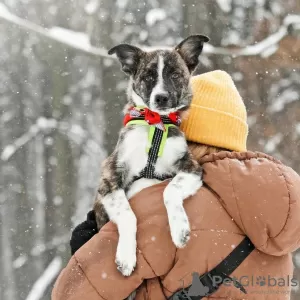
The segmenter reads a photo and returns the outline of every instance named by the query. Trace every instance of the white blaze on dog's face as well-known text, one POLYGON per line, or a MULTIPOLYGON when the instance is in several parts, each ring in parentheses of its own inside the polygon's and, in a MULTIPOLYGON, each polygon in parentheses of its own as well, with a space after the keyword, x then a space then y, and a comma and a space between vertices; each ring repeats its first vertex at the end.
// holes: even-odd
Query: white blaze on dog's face
POLYGON ((157 77, 156 84, 152 90, 151 94, 150 95, 149 108, 154 111, 158 111, 163 107, 160 107, 167 103, 168 99, 168 91, 165 89, 166 87, 163 74, 165 64, 164 63, 164 56, 162 55, 158 55, 157 72, 157 77))
POLYGON ((208 38, 201 35, 193 35, 184 40, 172 50, 159 50, 148 52, 144 52, 139 48, 125 44, 118 45, 110 50, 109 54, 116 53, 121 63, 123 71, 131 76, 130 83, 128 89, 128 99, 131 105, 148 107, 151 110, 159 113, 163 115, 175 111, 188 109, 192 96, 189 82, 192 72, 198 64, 198 57, 202 51, 204 42, 208 42, 208 38))

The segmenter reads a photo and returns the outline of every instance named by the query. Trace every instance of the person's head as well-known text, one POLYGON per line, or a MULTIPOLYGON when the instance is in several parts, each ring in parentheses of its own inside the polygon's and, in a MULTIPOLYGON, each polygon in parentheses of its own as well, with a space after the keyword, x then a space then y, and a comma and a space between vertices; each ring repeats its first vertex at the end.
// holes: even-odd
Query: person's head
POLYGON ((183 121, 181 127, 186 136, 190 150, 197 161, 204 155, 226 150, 231 151, 243 152, 247 150, 246 145, 248 130, 246 109, 243 101, 230 75, 223 71, 218 70, 199 75, 193 77, 191 81, 193 94, 192 104, 186 116, 183 116, 183 121))

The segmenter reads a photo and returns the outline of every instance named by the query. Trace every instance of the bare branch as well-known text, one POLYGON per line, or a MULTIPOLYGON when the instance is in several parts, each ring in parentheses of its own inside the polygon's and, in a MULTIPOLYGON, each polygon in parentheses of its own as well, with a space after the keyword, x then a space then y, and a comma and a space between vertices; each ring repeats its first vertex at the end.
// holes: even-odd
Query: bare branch
MULTIPOLYGON (((29 21, 23 19, 9 12, 9 11, 4 5, 0 3, 0 19, 4 20, 19 26, 24 30, 36 33, 44 37, 53 41, 58 42, 72 48, 85 53, 99 57, 114 59, 116 58, 108 55, 106 49, 98 48, 91 45, 88 37, 85 33, 72 31, 64 28, 54 27, 50 29, 46 29, 29 21)), ((283 38, 289 34, 289 29, 291 28, 300 29, 300 15, 287 15, 283 21, 283 23, 276 33, 269 36, 263 40, 253 45, 250 45, 243 48, 233 48, 215 47, 209 44, 206 44, 203 51, 205 54, 222 55, 227 55, 235 57, 242 56, 254 56, 259 55, 263 57, 271 56, 278 48, 278 44, 283 38)), ((141 47, 145 50, 148 51, 157 49, 162 47, 141 47)), ((168 47, 164 47, 164 49, 171 49, 168 47)))
POLYGON ((55 237, 50 241, 44 244, 39 244, 35 246, 30 250, 29 254, 22 254, 13 261, 13 267, 16 269, 20 268, 27 263, 31 256, 32 257, 36 257, 44 253, 49 250, 55 249, 59 246, 64 245, 68 243, 70 239, 70 234, 66 234, 58 237, 55 237))
POLYGON ((107 54, 107 50, 95 47, 90 44, 88 36, 84 33, 76 32, 62 28, 56 27, 49 29, 44 28, 36 24, 21 18, 11 13, 4 4, 0 3, 0 18, 8 22, 19 26, 21 29, 26 31, 27 33, 32 32, 42 36, 47 39, 63 44, 67 46, 85 53, 99 57, 109 58, 113 58, 107 54))
POLYGON ((17 150, 21 148, 30 141, 34 138, 43 130, 56 128, 57 124, 57 121, 53 119, 47 119, 42 117, 38 119, 37 119, 36 123, 31 126, 29 130, 20 137, 15 140, 12 144, 6 146, 1 154, 1 160, 6 161, 10 159, 15 153, 17 150))
POLYGON ((65 135, 71 140, 77 144, 80 145, 84 144, 87 147, 84 147, 84 151, 86 151, 91 156, 96 153, 101 153, 101 148, 99 144, 94 140, 90 138, 89 137, 88 133, 80 126, 75 124, 71 124, 71 125, 66 122, 60 122, 58 128, 58 129, 61 133, 65 135))
POLYGON ((35 137, 36 137, 40 130, 36 125, 32 125, 28 132, 27 132, 20 137, 15 140, 14 143, 6 146, 1 154, 1 160, 6 161, 10 159, 10 157, 14 155, 16 151, 26 144, 35 137))
POLYGON ((254 56, 259 55, 263 57, 266 57, 271 55, 277 51, 279 42, 284 39, 284 37, 288 36, 290 29, 294 28, 295 30, 299 29, 300 25, 300 15, 287 15, 284 19, 282 24, 277 32, 267 37, 263 40, 253 45, 250 45, 240 49, 237 48, 233 49, 228 48, 216 47, 207 44, 204 52, 208 54, 223 55, 229 55, 234 57, 243 56, 254 56))
POLYGON ((97 142, 90 138, 88 132, 83 129, 80 125, 72 124, 62 121, 58 122, 52 118, 39 117, 36 121, 36 123, 31 126, 29 130, 20 137, 15 140, 12 144, 6 146, 2 152, 0 158, 3 161, 7 161, 21 148, 33 139, 40 133, 49 132, 50 130, 57 129, 61 133, 65 135, 74 142, 79 145, 85 144, 84 150, 90 155, 101 152, 101 147, 97 142))
POLYGON ((51 262, 40 277, 37 279, 27 297, 26 300, 38 300, 42 298, 45 292, 48 287, 56 277, 61 269, 62 265, 62 261, 61 257, 57 256, 51 261, 51 262))
POLYGON ((235 48, 230 49, 230 48, 215 47, 210 45, 206 45, 205 53, 209 54, 222 55, 229 55, 234 57, 243 56, 254 56, 259 55, 265 57, 270 55, 277 51, 278 47, 278 43, 288 34, 287 26, 282 25, 277 32, 269 36, 260 42, 254 45, 251 45, 241 49, 235 48))

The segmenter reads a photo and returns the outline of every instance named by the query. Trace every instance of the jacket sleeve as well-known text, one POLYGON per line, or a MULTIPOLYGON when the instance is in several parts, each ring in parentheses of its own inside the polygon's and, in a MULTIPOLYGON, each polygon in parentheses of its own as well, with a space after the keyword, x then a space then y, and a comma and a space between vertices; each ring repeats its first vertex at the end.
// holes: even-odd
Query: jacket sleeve
POLYGON ((52 291, 51 300, 80 300, 84 299, 95 300, 105 300, 97 292, 86 277, 74 255, 70 260, 68 264, 65 269, 63 269, 56 281, 54 287, 52 291))
POLYGON ((234 207, 228 208, 236 211, 234 219, 245 233, 252 241, 258 250, 271 255, 280 256, 295 251, 300 245, 300 178, 298 174, 290 168, 278 163, 263 159, 258 161, 255 166, 245 163, 243 167, 239 168, 240 172, 234 172, 232 176, 232 186, 235 197, 234 207), (247 180, 247 173, 251 173, 251 180, 247 180), (245 176, 244 184, 241 184, 241 179, 245 176))
MULTIPOLYGON (((52 295, 52 300, 81 300, 85 299, 94 300, 99 300, 103 299, 116 300, 125 299, 142 284, 144 279, 155 278, 155 274, 144 256, 156 257, 156 255, 150 255, 148 251, 153 251, 154 245, 149 249, 143 244, 155 244, 146 237, 147 241, 143 239, 142 251, 137 250, 137 265, 134 272, 128 277, 124 277, 117 269, 115 258, 119 238, 116 225, 109 221, 104 227, 76 252, 58 278, 55 284, 52 295)), ((160 269, 162 273, 170 265, 160 262, 160 269)), ((158 241, 162 240, 164 236, 159 239, 160 228, 158 226, 156 233, 158 241)), ((139 231, 142 236, 146 236, 142 227, 139 231)), ((152 227, 148 225, 147 228, 152 227)))

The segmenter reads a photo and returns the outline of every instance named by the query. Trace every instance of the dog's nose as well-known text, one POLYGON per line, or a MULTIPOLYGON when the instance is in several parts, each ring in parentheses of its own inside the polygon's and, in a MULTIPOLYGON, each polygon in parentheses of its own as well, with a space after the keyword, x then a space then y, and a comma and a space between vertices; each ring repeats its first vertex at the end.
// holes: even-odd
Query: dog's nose
POLYGON ((162 105, 166 104, 168 100, 168 96, 164 94, 159 94, 155 96, 155 100, 156 104, 161 105, 162 105))

